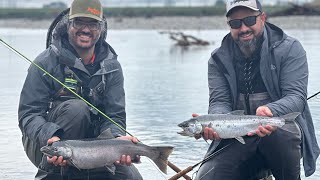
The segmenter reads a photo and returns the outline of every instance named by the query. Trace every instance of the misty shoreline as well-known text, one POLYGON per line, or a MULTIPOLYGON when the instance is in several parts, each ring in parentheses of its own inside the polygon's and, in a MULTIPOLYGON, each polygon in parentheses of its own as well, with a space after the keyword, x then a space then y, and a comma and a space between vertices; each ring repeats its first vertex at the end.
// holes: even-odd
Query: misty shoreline
MULTIPOLYGON (((108 29, 114 30, 129 29, 157 30, 165 29, 170 30, 205 30, 224 29, 228 29, 226 22, 226 18, 223 16, 213 16, 191 17, 171 16, 169 17, 154 17, 150 18, 140 17, 113 17, 107 18, 108 24, 108 29)), ((282 16, 280 17, 270 17, 268 21, 284 29, 320 29, 320 23, 315 23, 320 21, 320 16, 282 16)), ((47 19, 42 20, 24 19, 0 19, 0 28, 35 29, 48 29, 48 28, 53 20, 47 19)))

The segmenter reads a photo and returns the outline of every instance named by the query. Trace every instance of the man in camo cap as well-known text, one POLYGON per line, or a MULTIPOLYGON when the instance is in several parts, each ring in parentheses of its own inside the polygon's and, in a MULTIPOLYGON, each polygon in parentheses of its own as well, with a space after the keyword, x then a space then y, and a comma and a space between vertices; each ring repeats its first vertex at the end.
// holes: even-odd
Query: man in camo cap
MULTIPOLYGON (((55 180, 60 179, 115 179, 143 179, 138 171, 130 162, 139 162, 140 157, 131 157, 125 154, 115 163, 116 167, 115 175, 111 174, 105 167, 97 169, 79 170, 71 166, 66 166, 66 161, 61 157, 51 157, 43 156, 39 149, 44 146, 60 140, 94 138, 109 128, 114 137, 137 143, 137 139, 133 137, 124 135, 127 134, 117 126, 90 108, 81 100, 77 98, 67 89, 63 87, 47 76, 40 75, 39 69, 31 65, 20 96, 19 113, 19 126, 23 135, 23 145, 29 159, 39 169, 35 179, 55 180)), ((55 27, 52 35, 50 35, 51 41, 48 48, 36 58, 35 62, 74 91, 91 103, 122 127, 126 128, 125 96, 123 83, 124 79, 121 66, 117 59, 117 55, 113 49, 105 40, 107 31, 103 14, 103 9, 99 0, 74 0, 71 6, 69 14, 57 17, 58 22, 55 27)))

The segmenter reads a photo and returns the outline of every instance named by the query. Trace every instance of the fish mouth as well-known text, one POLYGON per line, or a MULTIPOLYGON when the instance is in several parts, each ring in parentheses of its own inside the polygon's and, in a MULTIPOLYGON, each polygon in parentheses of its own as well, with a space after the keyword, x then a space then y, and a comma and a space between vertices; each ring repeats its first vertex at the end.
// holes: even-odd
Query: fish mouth
POLYGON ((179 122, 178 127, 182 128, 182 131, 180 132, 176 132, 179 134, 183 136, 192 136, 189 134, 191 134, 189 130, 189 122, 188 124, 185 120, 185 122, 180 123, 179 122))
POLYGON ((186 131, 179 131, 181 132, 176 132, 179 134, 183 136, 187 136, 187 135, 186 131))
POLYGON ((195 135, 186 129, 184 128, 183 127, 183 131, 177 132, 179 134, 183 136, 193 137, 195 135))
POLYGON ((52 157, 52 154, 49 153, 52 152, 51 148, 47 146, 44 146, 40 148, 40 151, 45 155, 49 157, 52 157))

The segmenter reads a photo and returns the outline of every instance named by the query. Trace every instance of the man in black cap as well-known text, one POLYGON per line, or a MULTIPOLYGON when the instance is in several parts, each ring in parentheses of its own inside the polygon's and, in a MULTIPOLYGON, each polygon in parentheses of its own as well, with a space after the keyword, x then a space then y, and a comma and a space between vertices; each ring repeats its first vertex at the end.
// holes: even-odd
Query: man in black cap
POLYGON ((270 169, 274 177, 278 180, 295 180, 300 179, 300 160, 302 156, 306 177, 315 173, 316 160, 320 152, 315 135, 313 123, 307 102, 308 69, 306 53, 299 41, 287 35, 278 27, 266 21, 267 17, 258 0, 229 0, 226 4, 227 14, 227 22, 230 28, 230 33, 225 36, 220 47, 213 52, 209 61, 208 74, 209 91, 210 95, 208 114, 228 113, 234 110, 244 110, 245 114, 263 116, 280 116, 295 112, 301 113, 294 122, 287 122, 283 128, 276 129, 269 125, 261 126, 254 132, 250 132, 244 137, 245 145, 234 139, 225 139, 221 140, 213 128, 206 127, 203 133, 203 138, 213 140, 208 152, 207 156, 228 145, 223 151, 202 165, 197 174, 196 179, 207 180, 211 179, 226 180, 245 180, 252 179, 261 169, 270 169))
MULTIPOLYGON (((115 137, 137 143, 137 139, 130 136, 125 136, 125 132, 75 96, 67 89, 63 87, 36 67, 31 64, 21 94, 19 108, 19 126, 23 135, 23 144, 28 157, 34 165, 38 167, 37 179, 47 179, 52 180, 63 179, 112 179, 116 180, 123 179, 142 179, 137 169, 131 164, 132 160, 139 162, 139 157, 121 156, 116 164, 116 171, 114 176, 105 168, 86 170, 80 170, 67 166, 63 157, 46 157, 39 151, 41 147, 59 140, 92 138, 96 137, 105 130, 109 128, 115 137)), ((70 12, 59 21, 50 35, 50 46, 35 59, 35 63, 47 71, 104 113, 119 125, 126 129, 126 121, 124 83, 124 79, 121 66, 117 59, 117 54, 105 40, 107 32, 105 21, 103 17, 103 9, 99 0, 74 0, 70 8, 70 12)))

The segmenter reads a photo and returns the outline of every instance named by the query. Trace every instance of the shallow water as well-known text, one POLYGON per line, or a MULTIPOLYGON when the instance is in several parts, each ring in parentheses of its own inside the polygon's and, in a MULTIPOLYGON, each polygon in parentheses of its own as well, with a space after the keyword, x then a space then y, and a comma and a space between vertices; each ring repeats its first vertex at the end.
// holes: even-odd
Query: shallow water
MULTIPOLYGON (((127 117, 128 131, 137 137, 144 143, 148 145, 173 145, 175 149, 169 160, 182 169, 194 164, 201 160, 208 146, 204 141, 180 136, 176 132, 181 130, 177 127, 178 123, 187 119, 194 113, 206 114, 208 104, 207 71, 207 62, 211 52, 219 45, 222 38, 227 32, 226 30, 190 31, 185 32, 212 42, 211 46, 203 47, 193 47, 186 49, 174 46, 174 42, 169 39, 167 35, 161 35, 157 31, 131 30, 109 31, 107 40, 117 52, 124 71, 127 106, 127 117)), ((18 127, 17 110, 19 96, 29 64, 0 44, 0 57, 1 61, 0 72, 0 87, 1 91, 0 98, 0 136, 2 140, 0 144, 0 179, 9 180, 16 180, 33 179, 37 169, 30 163, 23 150, 21 142, 21 133, 18 127)), ((0 37, 28 58, 33 59, 45 49, 46 30, 6 29, 0 29, 0 37)), ((309 84, 309 96, 320 90, 320 84, 317 80, 320 76, 320 41, 320 29, 313 30, 291 30, 285 31, 300 40, 307 52, 310 73, 309 84)), ((165 179, 148 160, 143 158, 142 163, 137 166, 145 179, 165 179)), ((314 120, 317 138, 320 139, 320 102, 318 98, 313 98, 309 103, 314 120)), ((315 174, 307 179, 315 180, 320 178, 320 169, 315 174)), ((167 178, 175 174, 169 167, 167 178)))

